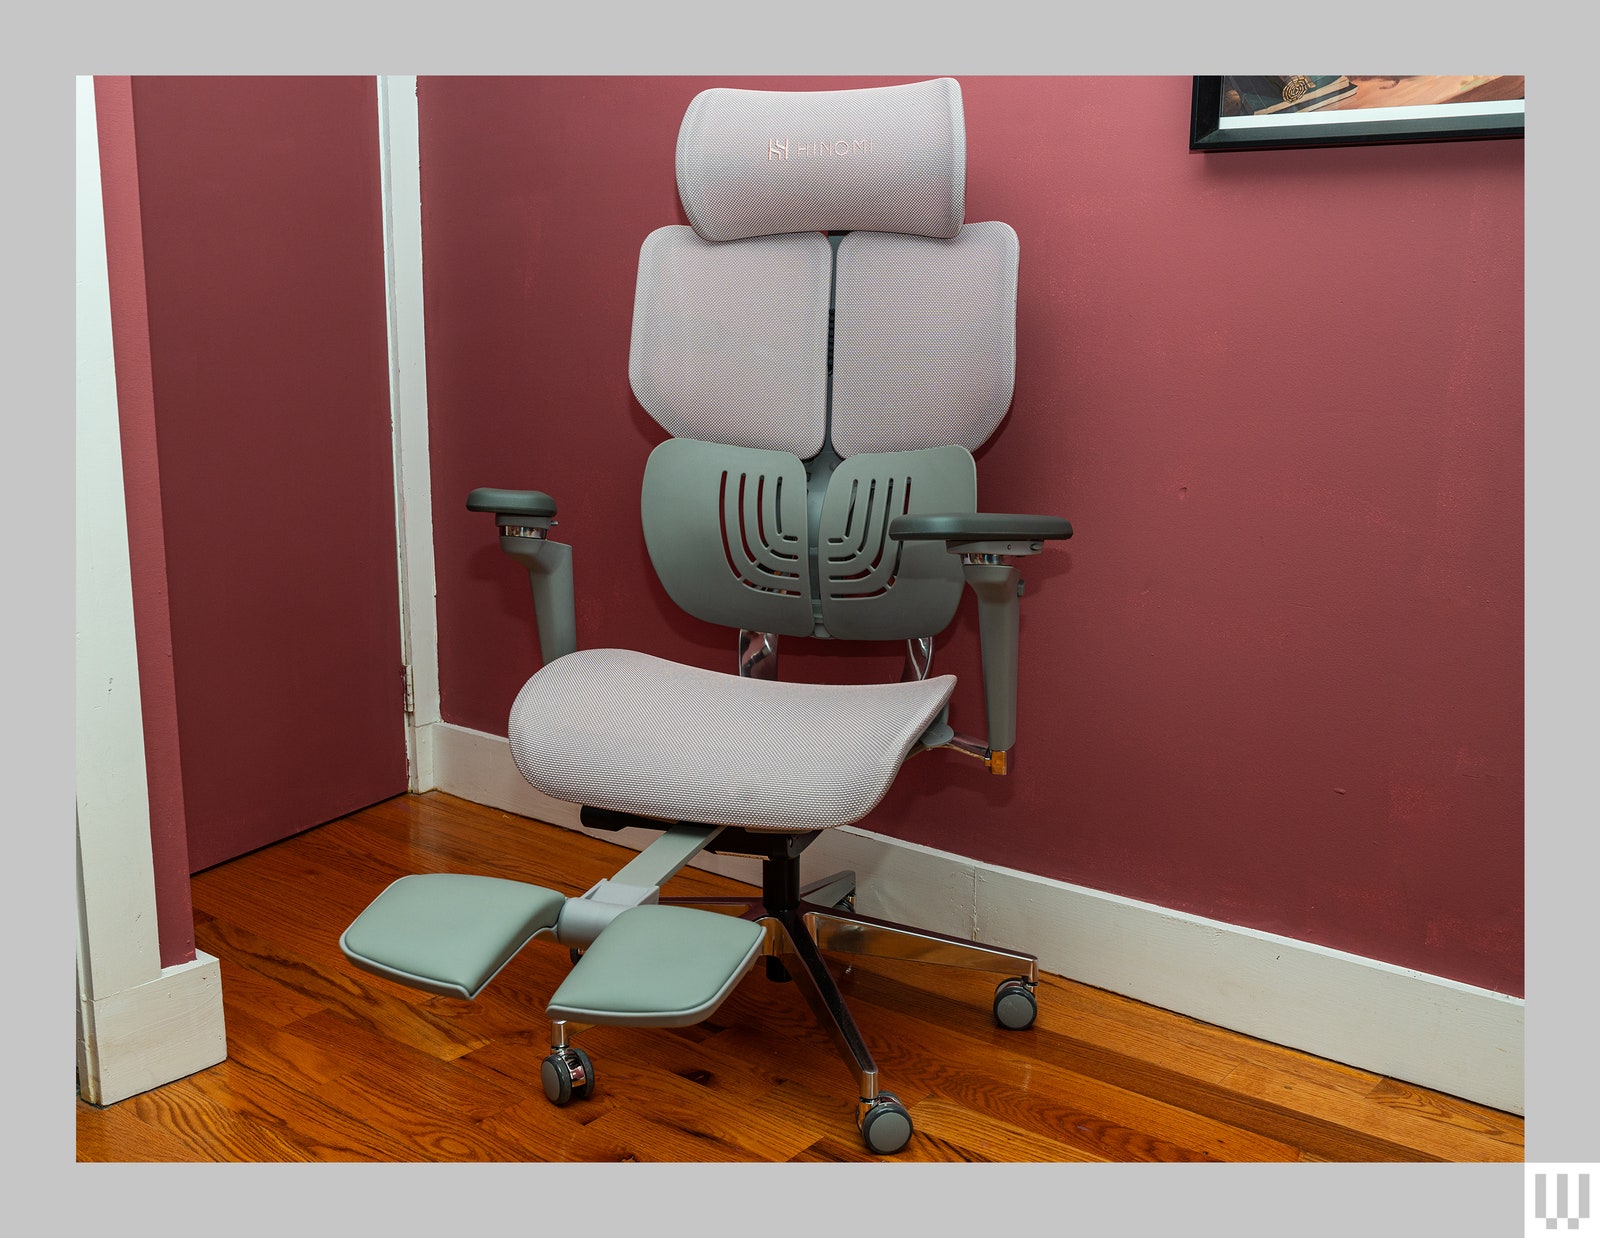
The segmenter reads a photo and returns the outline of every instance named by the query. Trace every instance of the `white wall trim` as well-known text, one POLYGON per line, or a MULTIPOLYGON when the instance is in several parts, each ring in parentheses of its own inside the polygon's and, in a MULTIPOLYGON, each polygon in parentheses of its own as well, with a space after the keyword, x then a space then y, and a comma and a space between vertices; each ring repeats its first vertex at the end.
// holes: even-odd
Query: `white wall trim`
POLYGON ((152 981, 80 1003, 78 1015, 78 1078, 83 1100, 107 1106, 222 1062, 227 1056, 219 961, 198 950, 194 961, 163 969, 152 981))
POLYGON ((381 76, 376 79, 379 126, 390 375, 390 387, 403 659, 411 669, 414 707, 406 722, 410 790, 424 792, 435 785, 432 727, 440 718, 435 565, 433 544, 422 266, 419 129, 415 76, 381 76))
POLYGON ((215 960, 201 955, 192 963, 163 969, 160 964, 152 844, 111 324, 110 298, 93 77, 76 78, 76 346, 75 559, 76 642, 75 791, 77 847, 77 1003, 79 1088, 85 1099, 104 1105, 218 1063, 226 1054, 220 984, 215 960))
MULTIPOLYGON (((869 914, 916 923, 926 929, 1034 952, 1042 970, 1266 1040, 1511 1112, 1524 1113, 1524 1000, 1366 958, 976 861, 848 827, 827 832, 807 852, 813 874, 853 868, 862 882, 857 905, 869 914)), ((548 798, 521 779, 504 738, 440 723, 433 740, 440 791, 637 848, 655 836, 647 831, 596 832, 580 827, 576 806, 548 798)), ((758 884, 757 861, 703 855, 697 866, 758 884)))

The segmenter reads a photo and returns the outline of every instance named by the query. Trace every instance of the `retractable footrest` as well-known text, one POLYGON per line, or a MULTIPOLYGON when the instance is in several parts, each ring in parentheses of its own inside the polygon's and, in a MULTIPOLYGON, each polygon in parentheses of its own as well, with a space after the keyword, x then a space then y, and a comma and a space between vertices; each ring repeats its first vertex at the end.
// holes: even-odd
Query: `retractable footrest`
POLYGON ((553 995, 546 1012, 554 1019, 589 1024, 621 1024, 660 1027, 688 1026, 711 1015, 760 956, 766 933, 760 925, 734 916, 679 906, 643 905, 624 910, 601 933, 553 995))
POLYGON ((553 930, 567 898, 563 893, 520 881, 461 874, 421 874, 399 878, 380 894, 340 937, 341 950, 355 965, 387 978, 444 996, 472 999, 533 936, 553 930))

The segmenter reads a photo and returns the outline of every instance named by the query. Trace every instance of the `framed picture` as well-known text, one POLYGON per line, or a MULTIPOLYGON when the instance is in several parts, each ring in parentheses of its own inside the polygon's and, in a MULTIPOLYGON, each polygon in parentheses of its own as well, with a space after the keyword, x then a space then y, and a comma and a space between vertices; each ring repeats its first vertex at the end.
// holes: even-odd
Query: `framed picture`
POLYGON ((1224 151, 1491 138, 1524 137, 1524 76, 1349 76, 1243 76, 1193 77, 1190 151, 1224 151))

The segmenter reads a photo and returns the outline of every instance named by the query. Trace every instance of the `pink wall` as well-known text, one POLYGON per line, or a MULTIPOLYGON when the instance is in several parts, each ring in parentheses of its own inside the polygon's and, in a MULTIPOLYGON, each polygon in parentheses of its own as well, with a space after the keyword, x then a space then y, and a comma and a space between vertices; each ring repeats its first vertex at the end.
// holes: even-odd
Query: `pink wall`
MULTIPOLYGON (((1006 220, 1021 237, 1017 386, 1010 416, 979 456, 981 506, 1068 515, 1077 538, 1027 565, 1017 773, 1000 780, 947 753, 921 757, 865 827, 916 843, 1519 995, 1523 984, 1523 146, 1518 140, 1204 155, 1187 151, 1189 78, 965 78, 969 220, 1006 220)), ((689 99, 708 84, 820 89, 907 79, 658 78, 422 79, 419 88, 442 693, 446 721, 502 735, 513 694, 538 662, 525 576, 495 548, 491 521, 462 507, 473 485, 543 488, 560 502, 561 536, 575 547, 580 642, 626 646, 731 671, 732 638, 676 613, 649 571, 638 523, 637 486, 647 453, 663 437, 627 388, 629 325, 638 245, 654 226, 683 221, 672 174, 675 133, 689 99)), ((952 719, 959 729, 982 729, 971 599, 946 637, 938 666, 961 676, 952 719)), ((899 651, 804 655, 785 645, 786 678, 894 676, 899 651)))

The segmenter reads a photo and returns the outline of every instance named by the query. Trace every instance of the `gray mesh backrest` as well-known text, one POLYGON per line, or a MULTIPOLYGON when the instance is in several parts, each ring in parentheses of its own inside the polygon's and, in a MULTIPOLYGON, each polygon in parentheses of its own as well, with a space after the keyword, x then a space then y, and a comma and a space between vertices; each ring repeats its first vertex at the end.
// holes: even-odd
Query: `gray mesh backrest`
POLYGON ((949 241, 859 231, 843 238, 838 247, 831 442, 840 456, 958 444, 974 450, 987 439, 1009 409, 1013 389, 1018 242, 1014 231, 1003 222, 970 223, 949 241))
POLYGON ((821 92, 756 91, 721 88, 704 91, 691 102, 680 128, 676 159, 680 199, 694 229, 708 240, 721 241, 778 233, 863 230, 949 237, 959 231, 964 217, 965 137, 960 87, 952 78, 896 86, 821 92))

